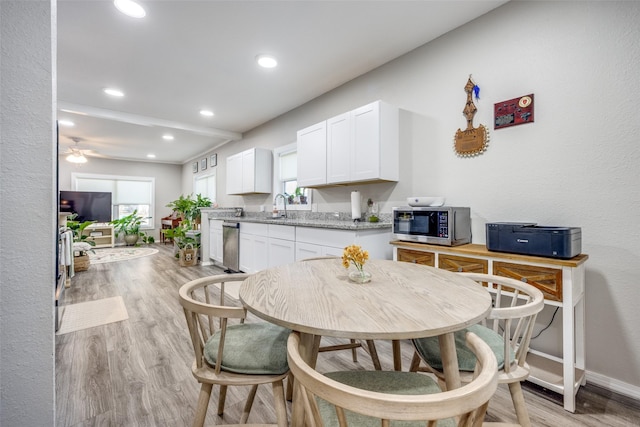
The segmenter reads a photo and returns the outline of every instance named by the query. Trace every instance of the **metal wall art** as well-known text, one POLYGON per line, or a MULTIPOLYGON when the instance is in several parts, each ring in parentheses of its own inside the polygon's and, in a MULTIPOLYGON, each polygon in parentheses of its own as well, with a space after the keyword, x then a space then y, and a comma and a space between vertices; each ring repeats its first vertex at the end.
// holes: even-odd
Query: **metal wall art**
POLYGON ((472 95, 475 92, 478 98, 479 88, 473 81, 470 74, 467 84, 463 87, 467 94, 467 98, 463 113, 467 121, 467 128, 464 130, 458 129, 454 138, 454 150, 458 156, 465 157, 471 157, 481 154, 487 149, 489 138, 489 132, 485 125, 480 124, 477 128, 473 128, 473 119, 477 111, 472 95))

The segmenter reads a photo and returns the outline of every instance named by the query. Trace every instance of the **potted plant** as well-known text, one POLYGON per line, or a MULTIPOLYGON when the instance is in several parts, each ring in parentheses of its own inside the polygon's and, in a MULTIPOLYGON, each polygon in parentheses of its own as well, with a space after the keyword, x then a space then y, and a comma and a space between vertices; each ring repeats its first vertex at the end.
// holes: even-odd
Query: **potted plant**
POLYGON ((307 197, 304 193, 304 189, 300 187, 297 187, 295 191, 296 198, 299 202, 301 204, 307 204, 307 197))
POLYGON ((152 243, 155 241, 154 237, 148 235, 143 231, 139 230, 144 218, 137 213, 135 209, 134 212, 121 218, 110 221, 110 224, 114 226, 115 233, 117 238, 121 234, 123 234, 126 245, 131 246, 136 245, 139 239, 142 239, 142 242, 147 244, 152 243))
POLYGON ((183 220, 177 227, 165 230, 165 236, 173 239, 176 250, 176 258, 178 258, 181 266, 189 266, 196 265, 198 258, 197 253, 200 246, 199 232, 193 232, 192 230, 193 226, 190 220, 183 220))
POLYGON ((176 211, 183 221, 185 220, 189 221, 193 228, 196 229, 200 223, 201 219, 201 215, 200 208, 205 207, 212 207, 212 202, 208 197, 204 197, 200 194, 195 195, 195 199, 192 194, 187 196, 182 195, 177 199, 166 205, 168 207, 176 211))
POLYGON ((90 259, 88 255, 88 251, 93 251, 92 246, 95 246, 95 242, 87 237, 90 237, 82 232, 89 226, 96 221, 86 221, 82 222, 75 220, 77 214, 68 215, 66 222, 67 226, 73 233, 73 244, 74 266, 74 271, 76 272, 88 270, 90 263, 90 259))

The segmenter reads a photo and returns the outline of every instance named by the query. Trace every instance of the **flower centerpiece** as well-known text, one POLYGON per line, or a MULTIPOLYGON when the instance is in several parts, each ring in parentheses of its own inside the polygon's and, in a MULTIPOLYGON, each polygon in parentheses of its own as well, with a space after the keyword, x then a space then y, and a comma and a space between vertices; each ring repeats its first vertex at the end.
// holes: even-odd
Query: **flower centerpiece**
POLYGON ((349 279, 358 283, 368 283, 371 279, 371 274, 364 270, 364 265, 369 257, 368 251, 364 250, 358 245, 351 245, 344 248, 342 259, 342 263, 345 268, 349 268, 352 263, 356 268, 356 270, 349 272, 349 279))

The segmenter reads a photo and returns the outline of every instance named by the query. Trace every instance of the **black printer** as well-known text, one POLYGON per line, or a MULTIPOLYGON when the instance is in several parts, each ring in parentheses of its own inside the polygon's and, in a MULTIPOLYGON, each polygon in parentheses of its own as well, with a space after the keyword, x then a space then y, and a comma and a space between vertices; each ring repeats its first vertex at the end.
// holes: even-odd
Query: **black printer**
POLYGON ((557 258, 568 259, 581 254, 581 227, 559 227, 539 226, 534 223, 499 222, 486 224, 486 244, 489 251, 503 252, 557 258))

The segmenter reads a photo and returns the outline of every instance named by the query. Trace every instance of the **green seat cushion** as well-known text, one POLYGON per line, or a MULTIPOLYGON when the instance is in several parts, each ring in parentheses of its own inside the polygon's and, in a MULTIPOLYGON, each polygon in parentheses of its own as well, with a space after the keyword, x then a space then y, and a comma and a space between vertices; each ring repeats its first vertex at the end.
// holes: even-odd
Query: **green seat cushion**
MULTIPOLYGON (((266 322, 256 323, 232 325, 227 328, 221 368, 225 371, 243 374, 282 374, 288 372, 287 355, 287 339, 291 330, 266 322)), ((208 365, 215 366, 220 336, 218 331, 208 339, 203 352, 208 365)))
MULTIPOLYGON (((488 328, 481 325, 474 325, 454 333, 457 357, 460 371, 474 372, 477 360, 474 354, 466 345, 466 332, 473 332, 480 338, 487 343, 495 355, 498 363, 498 369, 504 368, 504 343, 503 339, 499 334, 488 328)), ((437 337, 431 337, 427 338, 413 339, 416 350, 425 361, 433 368, 440 371, 443 369, 441 359, 439 341, 437 337)), ((515 353, 511 349, 509 361, 515 359, 515 353)))
MULTIPOLYGON (((327 373, 326 376, 338 382, 357 388, 377 392, 401 395, 418 395, 440 393, 441 389, 433 379, 426 375, 408 372, 388 371, 343 371, 327 373)), ((380 419, 369 416, 346 411, 349 426, 360 427, 380 427, 380 419)), ((318 398, 317 400, 325 426, 339 426, 334 405, 322 399, 318 398)), ((425 421, 404 421, 392 420, 391 427, 425 427, 425 421)), ((439 421, 437 426, 442 427, 455 426, 455 422, 449 419, 439 421)))

